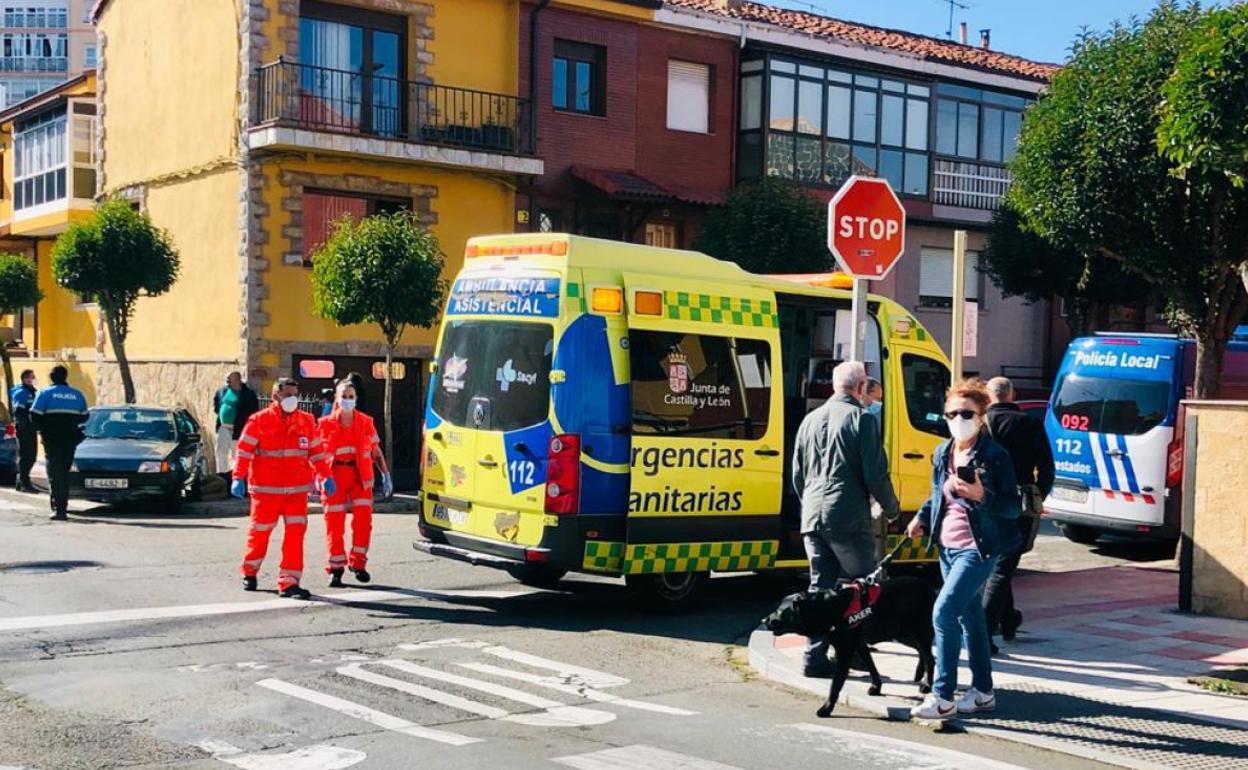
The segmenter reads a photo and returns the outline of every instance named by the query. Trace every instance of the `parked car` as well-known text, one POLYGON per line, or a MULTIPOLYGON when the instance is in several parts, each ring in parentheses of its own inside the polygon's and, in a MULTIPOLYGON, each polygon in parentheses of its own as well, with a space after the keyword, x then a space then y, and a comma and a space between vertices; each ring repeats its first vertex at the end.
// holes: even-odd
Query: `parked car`
MULTIPOLYGON (((85 428, 85 440, 77 447, 71 473, 70 497, 110 504, 159 501, 163 512, 180 512, 184 496, 196 496, 207 469, 200 426, 186 410, 160 407, 123 406, 92 407, 85 428)), ((32 482, 41 489, 47 489, 46 467, 41 460, 32 472, 32 482)))
POLYGON ((1025 413, 1032 416, 1041 422, 1045 422, 1046 415, 1048 410, 1048 400, 1020 400, 1015 403, 1025 413))

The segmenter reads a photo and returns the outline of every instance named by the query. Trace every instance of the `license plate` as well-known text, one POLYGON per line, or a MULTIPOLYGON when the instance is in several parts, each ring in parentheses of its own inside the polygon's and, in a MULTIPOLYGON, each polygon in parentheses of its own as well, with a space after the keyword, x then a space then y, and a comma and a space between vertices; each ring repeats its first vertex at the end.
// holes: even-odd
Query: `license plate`
POLYGON ((89 488, 110 489, 123 489, 128 488, 128 479, 122 478, 87 478, 84 483, 85 487, 89 488))
POLYGON ((463 510, 448 507, 442 504, 434 504, 431 517, 433 520, 446 522, 454 526, 466 526, 468 523, 468 512, 463 510))
POLYGON ((1079 503, 1086 503, 1088 495, 1087 490, 1074 489, 1060 486, 1054 486, 1051 491, 1051 495, 1054 499, 1066 502, 1079 503))

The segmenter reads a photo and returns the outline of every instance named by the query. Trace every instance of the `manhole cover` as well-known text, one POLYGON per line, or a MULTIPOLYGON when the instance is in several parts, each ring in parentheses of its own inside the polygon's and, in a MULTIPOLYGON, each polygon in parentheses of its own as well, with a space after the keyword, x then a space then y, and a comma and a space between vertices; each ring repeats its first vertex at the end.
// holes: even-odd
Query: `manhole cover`
POLYGON ((58 561, 42 561, 24 562, 0 565, 0 572, 11 574, 33 574, 60 573, 78 569, 103 567, 102 563, 94 561, 56 560, 58 561))

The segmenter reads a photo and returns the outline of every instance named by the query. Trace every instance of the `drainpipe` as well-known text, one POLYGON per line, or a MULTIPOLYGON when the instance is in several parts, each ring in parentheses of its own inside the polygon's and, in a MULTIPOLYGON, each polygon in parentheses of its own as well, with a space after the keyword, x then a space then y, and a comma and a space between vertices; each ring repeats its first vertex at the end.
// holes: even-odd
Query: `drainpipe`
MULTIPOLYGON (((529 133, 530 149, 536 156, 537 134, 537 99, 538 95, 537 80, 537 66, 539 19, 541 12, 550 4, 551 0, 539 0, 530 13, 529 26, 529 100, 530 120, 529 133)), ((539 225, 538 218, 538 209, 534 192, 536 179, 530 178, 529 189, 529 232, 536 232, 539 225)))

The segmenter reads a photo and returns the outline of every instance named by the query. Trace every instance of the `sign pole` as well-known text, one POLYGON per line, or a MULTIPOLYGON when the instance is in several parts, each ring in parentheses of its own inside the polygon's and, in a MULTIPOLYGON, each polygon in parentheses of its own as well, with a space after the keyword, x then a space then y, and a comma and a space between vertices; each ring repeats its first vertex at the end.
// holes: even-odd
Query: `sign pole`
POLYGON ((852 322, 851 346, 849 360, 865 362, 866 346, 868 290, 868 281, 862 278, 855 277, 853 282, 851 312, 852 322))
POLYGON ((963 351, 965 298, 965 276, 966 244, 967 234, 965 230, 956 230, 954 234, 952 292, 952 332, 950 345, 951 363, 951 384, 955 386, 963 379, 963 351))

